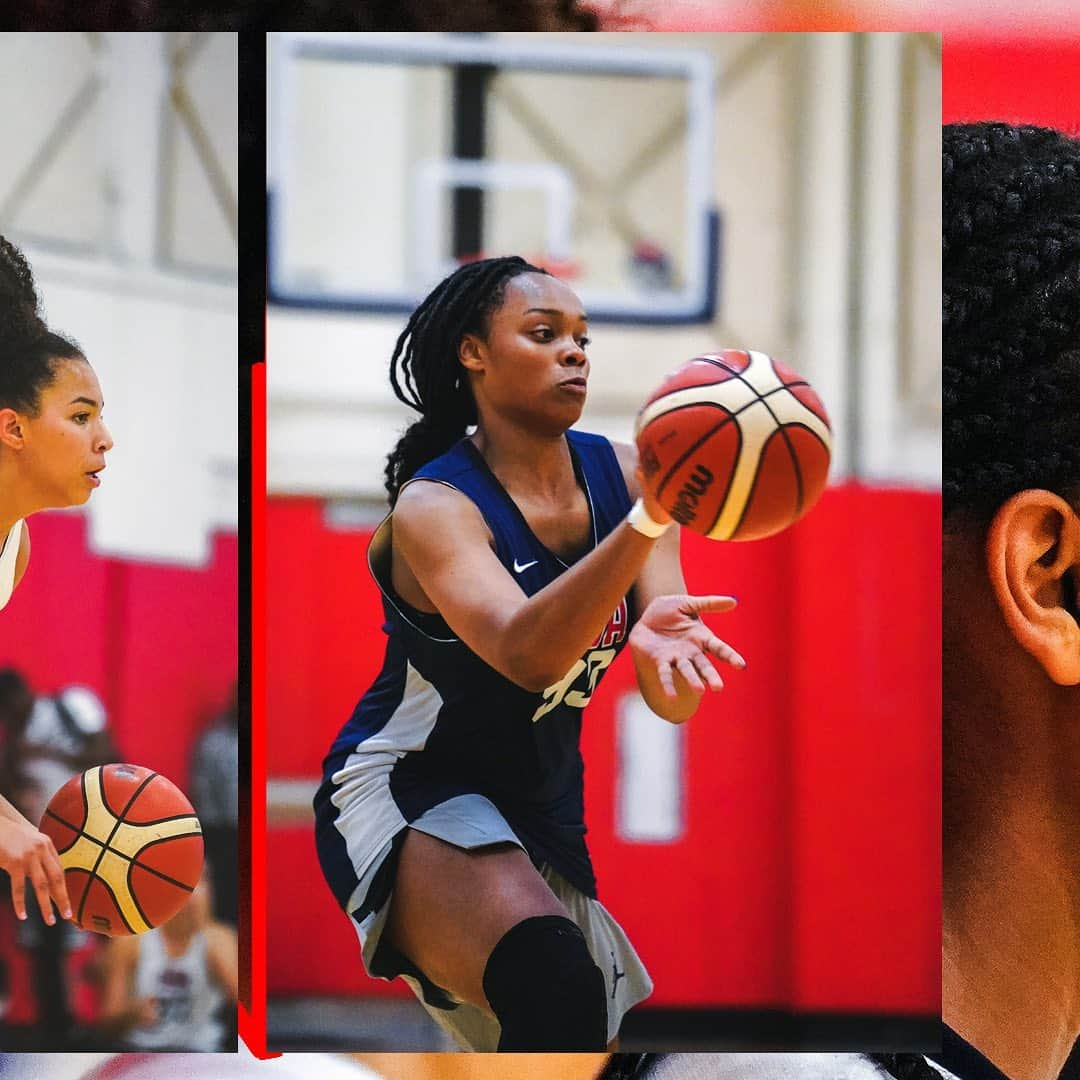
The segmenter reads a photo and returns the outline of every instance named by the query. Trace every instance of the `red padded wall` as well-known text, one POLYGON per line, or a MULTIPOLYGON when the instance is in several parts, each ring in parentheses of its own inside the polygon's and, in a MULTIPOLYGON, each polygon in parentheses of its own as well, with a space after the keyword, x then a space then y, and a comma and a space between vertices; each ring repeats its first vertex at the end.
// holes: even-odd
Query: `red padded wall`
POLYGON ((1080 112, 1077 107, 1076 74, 1080 69, 1080 39, 1075 32, 1058 36, 1017 40, 998 40, 950 35, 946 36, 942 77, 943 117, 945 122, 992 119, 1014 122, 1036 123, 1059 128, 1075 135, 1080 133, 1080 112))
POLYGON ((83 515, 45 512, 31 518, 32 557, 24 580, 0 616, 0 666, 15 665, 38 692, 47 693, 71 683, 83 683, 98 692, 108 706, 115 740, 126 759, 162 772, 183 787, 188 785, 188 758, 192 743, 203 726, 226 705, 237 670, 237 540, 235 534, 216 534, 210 564, 203 569, 96 557, 87 548, 83 515))
MULTIPOLYGON (((741 606, 713 623, 748 659, 747 671, 730 674, 724 694, 708 699, 686 728, 684 837, 670 844, 631 844, 614 836, 614 711, 619 695, 633 687, 632 662, 625 655, 606 676, 585 716, 586 818, 603 901, 624 925, 656 980, 652 1005, 780 1007, 935 1013, 940 995, 940 498, 930 493, 873 490, 853 485, 830 490, 809 518, 779 537, 753 544, 715 544, 684 533, 684 566, 691 591, 733 592, 741 606)), ((322 754, 382 661, 381 609, 364 560, 369 532, 329 530, 318 500, 277 498, 268 503, 268 772, 271 777, 316 778, 322 754)), ((320 878, 309 827, 272 828, 268 856, 268 973, 270 994, 395 992, 362 976, 355 936, 320 878), (305 882, 305 888, 275 888, 275 882, 305 882)))

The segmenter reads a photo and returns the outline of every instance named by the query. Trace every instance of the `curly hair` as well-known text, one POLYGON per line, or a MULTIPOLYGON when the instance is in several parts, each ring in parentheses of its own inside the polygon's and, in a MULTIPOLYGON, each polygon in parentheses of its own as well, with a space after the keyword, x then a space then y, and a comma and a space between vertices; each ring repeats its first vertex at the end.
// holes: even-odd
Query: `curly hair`
MULTIPOLYGON (((884 1075, 900 1080, 940 1080, 940 1075, 920 1054, 870 1054, 866 1057, 875 1064, 884 1075)), ((615 1053, 609 1059, 597 1080, 648 1080, 658 1062, 672 1055, 647 1053, 641 1054, 615 1053)))
POLYGON ((25 0, 0 18, 0 28, 20 30, 67 29, 76 24, 87 30, 123 29, 138 30, 263 30, 268 24, 291 30, 454 31, 485 30, 516 31, 595 31, 600 27, 597 14, 577 0, 517 0, 509 5, 498 0, 303 0, 225 0, 219 3, 193 0, 25 0))
POLYGON ((53 381, 57 373, 57 360, 64 358, 81 358, 83 353, 75 342, 50 330, 41 316, 39 299, 30 266, 19 248, 0 235, 0 408, 11 408, 30 415, 36 415, 42 390, 53 381))
POLYGON ((945 515, 963 511, 986 523, 1009 496, 1032 487, 1052 490, 1080 508, 1080 141, 1050 129, 986 122, 943 127, 943 396, 945 421, 943 439, 945 515))
POLYGON ((487 335, 490 316, 501 306, 508 281, 522 273, 549 273, 516 256, 478 260, 463 265, 438 284, 413 312, 396 343, 391 360, 390 381, 397 399, 422 414, 405 432, 389 456, 385 472, 390 504, 394 504, 401 486, 422 466, 451 448, 477 420, 476 406, 458 360, 458 347, 465 334, 487 335))

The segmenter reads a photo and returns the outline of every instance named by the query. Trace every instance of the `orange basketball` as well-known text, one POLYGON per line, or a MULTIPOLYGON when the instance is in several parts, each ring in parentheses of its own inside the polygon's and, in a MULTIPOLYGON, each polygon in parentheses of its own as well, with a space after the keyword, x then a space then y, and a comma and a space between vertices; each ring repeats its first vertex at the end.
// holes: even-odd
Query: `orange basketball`
POLYGON ((168 920, 188 901, 202 871, 203 857, 201 826, 188 799, 171 781, 147 768, 125 763, 92 768, 66 782, 50 800, 39 828, 51 838, 59 854, 77 926, 114 937, 142 933, 168 920))
POLYGON ((669 376, 638 413, 635 431, 641 466, 649 492, 678 523, 712 539, 751 540, 769 536, 793 524, 815 504, 826 486, 831 452, 831 432, 825 408, 808 382, 786 366, 761 352, 726 350, 695 357, 669 376))

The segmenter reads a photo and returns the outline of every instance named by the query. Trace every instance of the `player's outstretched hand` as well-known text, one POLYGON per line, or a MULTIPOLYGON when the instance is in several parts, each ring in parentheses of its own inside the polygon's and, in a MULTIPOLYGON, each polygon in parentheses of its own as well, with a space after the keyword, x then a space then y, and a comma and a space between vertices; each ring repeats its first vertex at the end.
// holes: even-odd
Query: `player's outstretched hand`
POLYGON ((55 923, 52 905, 53 900, 64 918, 71 918, 72 913, 62 868, 52 840, 24 819, 20 821, 5 818, 0 821, 0 867, 10 875, 13 907, 19 919, 26 919, 25 882, 28 878, 35 891, 43 918, 50 926, 55 923))
POLYGON ((655 664, 658 680, 668 698, 678 697, 673 674, 678 672, 694 692, 701 694, 708 688, 716 692, 723 688, 723 682, 713 664, 713 658, 721 660, 738 669, 745 668, 746 662, 736 651, 716 636, 700 617, 704 613, 721 613, 733 609, 738 602, 731 596, 707 596, 669 595, 656 598, 648 605, 631 633, 630 642, 637 656, 645 658, 655 664))

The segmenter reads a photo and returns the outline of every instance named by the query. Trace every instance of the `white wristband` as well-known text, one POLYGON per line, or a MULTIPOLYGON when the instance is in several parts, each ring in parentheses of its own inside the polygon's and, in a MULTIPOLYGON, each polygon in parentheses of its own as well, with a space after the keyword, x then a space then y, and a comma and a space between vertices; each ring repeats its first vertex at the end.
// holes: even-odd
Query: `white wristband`
POLYGON ((674 523, 673 520, 663 524, 658 523, 650 516, 645 508, 643 500, 639 498, 634 505, 628 515, 627 522, 631 527, 643 535, 654 539, 664 534, 674 523))

